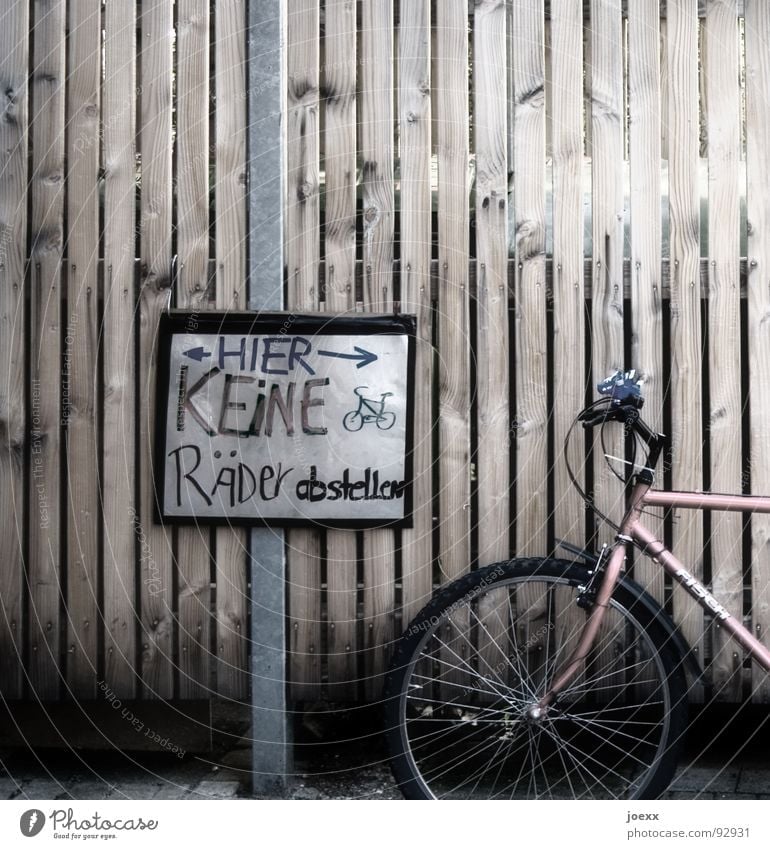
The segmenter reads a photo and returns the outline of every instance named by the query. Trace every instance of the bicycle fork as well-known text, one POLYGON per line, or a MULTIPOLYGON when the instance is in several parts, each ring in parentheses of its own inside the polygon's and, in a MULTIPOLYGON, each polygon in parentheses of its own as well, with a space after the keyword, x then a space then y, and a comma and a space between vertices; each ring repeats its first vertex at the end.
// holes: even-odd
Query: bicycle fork
MULTIPOLYGON (((590 616, 583 629, 576 647, 561 669, 557 670, 551 686, 538 702, 530 707, 528 714, 530 719, 537 720, 565 687, 573 680, 584 664, 599 631, 626 559, 626 547, 631 539, 620 533, 610 553, 595 599, 592 604, 590 616)), ((597 569, 603 565, 601 557, 597 569)))

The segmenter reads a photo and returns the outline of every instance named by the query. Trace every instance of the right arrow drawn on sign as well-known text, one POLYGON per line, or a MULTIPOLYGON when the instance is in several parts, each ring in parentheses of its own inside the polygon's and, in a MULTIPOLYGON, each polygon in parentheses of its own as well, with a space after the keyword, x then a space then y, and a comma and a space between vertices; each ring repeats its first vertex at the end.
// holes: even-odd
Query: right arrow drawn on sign
POLYGON ((353 349, 356 353, 352 354, 319 350, 317 351, 318 355, 337 358, 353 360, 357 360, 356 367, 360 369, 374 362, 378 359, 377 355, 355 345, 353 349))

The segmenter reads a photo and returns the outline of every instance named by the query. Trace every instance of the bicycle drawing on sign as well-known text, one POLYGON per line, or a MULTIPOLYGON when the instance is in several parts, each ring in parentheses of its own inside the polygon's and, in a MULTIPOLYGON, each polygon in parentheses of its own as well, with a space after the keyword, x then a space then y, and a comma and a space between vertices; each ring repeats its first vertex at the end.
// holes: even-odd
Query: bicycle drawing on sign
POLYGON ((394 412, 385 410, 385 399, 393 395, 391 391, 382 393, 379 400, 364 397, 359 390, 367 390, 368 386, 359 386, 354 389, 354 393, 358 396, 358 408, 350 411, 343 417, 343 427, 350 432, 356 432, 362 429, 364 424, 375 423, 380 430, 389 430, 395 424, 396 416, 394 412))

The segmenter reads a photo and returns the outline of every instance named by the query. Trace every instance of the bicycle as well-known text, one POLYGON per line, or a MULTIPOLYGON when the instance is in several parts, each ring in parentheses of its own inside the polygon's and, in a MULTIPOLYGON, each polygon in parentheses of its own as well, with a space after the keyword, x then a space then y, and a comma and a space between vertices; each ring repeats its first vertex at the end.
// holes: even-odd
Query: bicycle
MULTIPOLYGON (((565 458, 570 436, 579 421, 585 429, 620 421, 628 435, 647 449, 646 461, 632 473, 626 510, 613 544, 596 556, 561 542, 580 561, 549 558, 514 559, 477 570, 443 587, 412 622, 398 642, 384 688, 385 732, 393 773, 407 799, 625 798, 656 798, 668 787, 676 767, 688 722, 686 667, 697 680, 702 672, 679 631, 655 599, 623 571, 630 546, 635 546, 681 585, 762 668, 770 672, 770 652, 707 590, 641 521, 647 506, 770 513, 770 497, 655 490, 654 472, 666 442, 639 417, 643 402, 641 382, 633 372, 615 374, 598 385, 600 399, 579 412, 565 440, 565 458)), ((569 478, 589 504, 591 499, 581 490, 568 463, 569 478)))
POLYGON ((363 397, 359 391, 369 387, 366 386, 358 386, 353 391, 359 397, 358 409, 347 412, 343 419, 343 427, 350 432, 357 432, 367 423, 375 422, 379 429, 388 430, 395 424, 396 416, 394 412, 384 410, 386 398, 392 396, 391 392, 382 393, 379 401, 363 397))

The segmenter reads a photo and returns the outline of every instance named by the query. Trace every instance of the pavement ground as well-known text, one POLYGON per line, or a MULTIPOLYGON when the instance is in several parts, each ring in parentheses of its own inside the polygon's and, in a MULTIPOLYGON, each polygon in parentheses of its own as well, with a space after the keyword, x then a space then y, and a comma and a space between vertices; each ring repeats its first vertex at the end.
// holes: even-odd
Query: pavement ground
MULTIPOLYGON (((250 778, 251 748, 247 710, 238 718, 230 720, 229 728, 211 752, 180 757, 168 752, 85 751, 21 748, 0 751, 0 799, 58 800, 151 799, 252 799, 250 778)), ((365 710, 328 712, 319 706, 298 718, 295 729, 295 773, 284 799, 402 799, 390 773, 376 714, 365 710)), ((770 799, 770 706, 755 706, 737 713, 724 706, 695 717, 688 732, 688 743, 676 777, 664 799, 770 799)))

